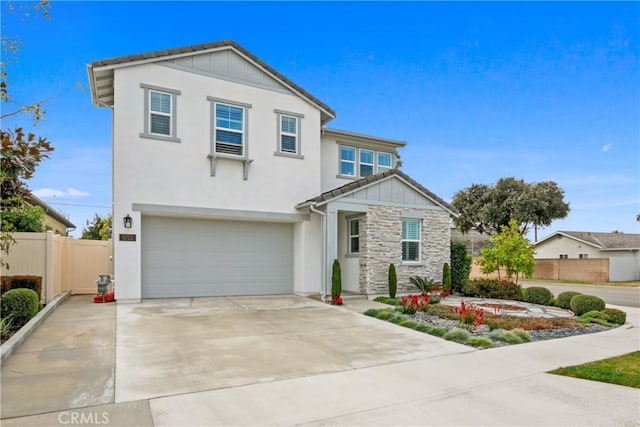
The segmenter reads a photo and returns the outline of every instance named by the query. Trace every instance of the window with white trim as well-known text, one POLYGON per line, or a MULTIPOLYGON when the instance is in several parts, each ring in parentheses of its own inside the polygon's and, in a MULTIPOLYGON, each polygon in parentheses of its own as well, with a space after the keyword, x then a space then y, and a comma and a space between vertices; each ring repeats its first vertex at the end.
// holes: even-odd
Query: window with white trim
POLYGON ((356 177, 356 168, 355 170, 356 162, 356 149, 352 147, 340 146, 340 175, 356 177))
POLYGON ((218 154, 224 154, 238 156, 242 157, 244 155, 245 133, 245 125, 244 123, 245 107, 216 102, 214 104, 214 134, 214 151, 218 154))
POLYGON ((351 219, 348 221, 349 241, 349 248, 348 252, 351 254, 355 254, 359 253, 359 225, 360 219, 351 219))
POLYGON ((140 83, 140 87, 144 90, 144 127, 139 137, 176 142, 181 142, 177 135, 177 97, 182 93, 177 90, 140 83))
POLYGON ((589 255, 585 253, 581 254, 578 254, 578 258, 581 259, 588 259, 589 257, 589 255))
POLYGON ((285 153, 298 154, 298 119, 297 117, 280 114, 280 151, 285 153))
POLYGON ((377 173, 383 172, 389 169, 391 169, 392 160, 392 156, 390 153, 382 152, 378 152, 377 155, 377 173))
POLYGON ((374 174, 374 151, 361 149, 359 151, 359 177, 366 177, 374 174))
POLYGON ((560 254, 559 257, 559 259, 568 259, 568 254, 560 254))
POLYGON ((402 219, 402 262, 420 262, 421 233, 421 220, 417 219, 402 219))
POLYGON ((154 135, 171 136, 172 134, 172 94, 149 89, 149 133, 154 135))

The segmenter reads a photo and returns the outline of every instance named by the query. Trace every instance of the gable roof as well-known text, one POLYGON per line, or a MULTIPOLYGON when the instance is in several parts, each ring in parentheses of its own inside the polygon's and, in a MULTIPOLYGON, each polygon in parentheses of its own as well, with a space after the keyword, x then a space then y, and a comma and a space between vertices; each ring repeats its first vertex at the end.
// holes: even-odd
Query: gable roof
POLYGON ((87 66, 93 103, 99 106, 113 106, 113 79, 114 69, 150 62, 159 62, 175 57, 187 56, 208 51, 224 49, 232 49, 266 71, 272 77, 301 97, 317 107, 322 113, 322 124, 336 117, 336 112, 327 105, 244 48, 231 39, 212 42, 181 47, 115 57, 91 62, 87 66))
POLYGON ((43 201, 31 193, 26 197, 28 202, 29 202, 33 205, 41 207, 46 215, 52 218, 61 223, 66 227, 75 229, 77 227, 71 222, 63 215, 43 201))
POLYGON ((558 231, 542 239, 535 244, 538 245, 556 236, 564 236, 590 245, 601 250, 617 250, 640 249, 640 234, 626 233, 613 233, 593 232, 571 231, 558 231))
POLYGON ((389 170, 354 181, 348 183, 344 185, 320 194, 297 205, 296 208, 299 209, 318 204, 323 205, 335 199, 341 198, 345 195, 371 185, 394 177, 398 178, 414 188, 422 195, 455 216, 460 215, 454 207, 398 169, 389 169, 389 170))

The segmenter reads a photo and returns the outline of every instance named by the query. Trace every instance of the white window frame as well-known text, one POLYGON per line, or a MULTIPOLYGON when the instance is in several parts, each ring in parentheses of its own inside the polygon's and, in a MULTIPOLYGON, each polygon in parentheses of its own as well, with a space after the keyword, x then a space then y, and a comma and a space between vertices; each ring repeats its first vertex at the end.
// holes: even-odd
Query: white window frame
POLYGON ((290 154, 299 154, 299 136, 298 132, 299 126, 299 121, 298 117, 293 116, 285 114, 281 114, 279 119, 280 131, 279 144, 280 152, 290 154), (295 133, 287 132, 283 130, 283 122, 284 118, 293 120, 295 124, 295 133), (285 150, 283 146, 283 137, 286 136, 294 138, 294 150, 292 151, 285 150))
MULTIPOLYGON (((247 127, 246 122, 246 110, 245 106, 224 101, 217 101, 213 101, 213 147, 215 155, 233 156, 242 158, 246 157, 246 131, 247 127), (242 109, 242 129, 240 130, 218 126, 217 123, 217 112, 218 106, 223 106, 242 109), (241 142, 240 146, 241 150, 241 154, 236 154, 224 152, 218 152, 217 149, 218 144, 217 135, 217 130, 238 134, 241 136, 241 142)), ((220 142, 220 144, 235 145, 230 143, 220 142)))
POLYGON ((587 259, 589 258, 589 254, 587 253, 580 253, 579 255, 578 253, 578 258, 581 259, 587 259))
POLYGON ((559 259, 568 259, 568 254, 559 254, 559 259))
POLYGON ((182 94, 180 91, 141 83, 140 86, 144 91, 144 126, 143 131, 139 136, 143 138, 147 138, 175 142, 181 142, 177 135, 177 97, 182 94), (151 93, 158 93, 170 96, 170 113, 151 110, 151 93), (152 114, 162 116, 169 117, 169 135, 156 133, 151 133, 152 114))
POLYGON ((379 151, 380 152, 376 152, 376 173, 379 173, 393 168, 393 155, 392 153, 379 151), (385 155, 389 156, 389 166, 384 165, 380 165, 380 155, 385 155))
POLYGON ((348 177, 358 177, 358 149, 355 147, 344 145, 339 145, 339 176, 348 177), (344 149, 353 150, 354 156, 354 161, 348 160, 344 160, 342 157, 342 150, 344 149), (353 175, 348 174, 344 174, 342 170, 342 162, 346 163, 353 164, 353 175))
POLYGON ((403 229, 405 222, 418 223, 418 239, 409 239, 404 237, 404 234, 401 229, 401 243, 402 263, 414 264, 421 262, 421 257, 422 253, 421 249, 422 231, 422 221, 419 219, 403 218, 402 221, 403 229), (418 244, 418 255, 417 260, 409 260, 404 259, 404 243, 411 243, 416 241, 418 244))
POLYGON ((376 173, 376 163, 375 165, 377 155, 376 151, 368 149, 364 149, 360 148, 362 149, 358 149, 358 177, 362 178, 377 174, 376 173), (362 175, 362 166, 371 166, 371 175, 362 175), (362 157, 363 153, 371 153, 371 162, 363 162, 362 157))
POLYGON ((360 218, 351 218, 353 219, 348 219, 347 223, 347 227, 348 243, 347 241, 348 249, 346 253, 356 255, 360 253, 359 249, 360 247, 360 218), (358 239, 358 250, 353 252, 352 248, 352 239, 358 239), (352 224, 353 222, 357 223, 358 230, 358 234, 352 234, 352 224))

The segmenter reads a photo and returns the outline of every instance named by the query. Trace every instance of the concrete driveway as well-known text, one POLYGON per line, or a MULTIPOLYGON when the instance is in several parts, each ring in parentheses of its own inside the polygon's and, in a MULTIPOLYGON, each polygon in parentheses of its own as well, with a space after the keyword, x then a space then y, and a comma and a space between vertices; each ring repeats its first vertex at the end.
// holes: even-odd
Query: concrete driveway
POLYGON ((115 402, 122 402, 307 376, 472 351, 470 347, 464 346, 294 295, 280 296, 196 298, 149 300, 133 305, 118 305, 117 320, 115 402))

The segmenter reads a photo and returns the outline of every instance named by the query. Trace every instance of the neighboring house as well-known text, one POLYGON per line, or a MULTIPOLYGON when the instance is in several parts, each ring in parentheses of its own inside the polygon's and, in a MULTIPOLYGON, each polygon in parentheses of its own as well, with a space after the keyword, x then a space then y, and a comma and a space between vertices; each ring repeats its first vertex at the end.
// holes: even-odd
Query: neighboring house
POLYGON ((31 193, 27 198, 30 204, 41 207, 45 213, 44 224, 46 231, 53 231, 54 234, 58 234, 66 236, 69 232, 74 230, 77 227, 63 215, 31 193))
POLYGON ((403 142, 324 127, 336 114, 331 108, 231 40, 96 61, 87 66, 94 104, 113 108, 113 224, 116 295, 119 301, 143 298, 275 294, 330 294, 332 262, 338 258, 342 265, 343 289, 368 295, 387 293, 388 263, 396 263, 400 284, 407 284, 409 275, 423 275, 439 280, 444 262, 449 262, 450 217, 457 214, 454 208, 399 170, 394 169, 403 142), (132 218, 131 228, 125 228, 124 217, 132 218))
POLYGON ((536 243, 536 259, 582 259, 605 258, 609 260, 609 281, 623 281, 640 280, 640 234, 590 232, 558 231, 542 239, 536 243))

